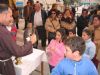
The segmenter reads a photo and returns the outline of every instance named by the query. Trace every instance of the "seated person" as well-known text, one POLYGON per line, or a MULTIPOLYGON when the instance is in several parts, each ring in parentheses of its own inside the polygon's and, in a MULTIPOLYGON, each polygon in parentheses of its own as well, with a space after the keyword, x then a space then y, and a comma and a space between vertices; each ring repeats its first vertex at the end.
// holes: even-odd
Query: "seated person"
POLYGON ((83 52, 84 54, 85 46, 85 41, 80 37, 71 37, 73 38, 66 39, 65 38, 64 43, 66 50, 66 58, 63 59, 52 71, 51 75, 98 75, 98 73, 94 65, 91 60, 86 57, 82 57, 83 52))

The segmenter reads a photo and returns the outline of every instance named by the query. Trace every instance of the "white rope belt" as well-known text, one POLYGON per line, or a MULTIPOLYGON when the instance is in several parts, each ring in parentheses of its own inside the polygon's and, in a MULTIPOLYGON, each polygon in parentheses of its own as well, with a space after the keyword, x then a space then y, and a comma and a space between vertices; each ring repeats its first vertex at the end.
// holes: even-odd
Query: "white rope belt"
POLYGON ((1 60, 0 61, 1 62, 5 62, 11 59, 12 58, 7 58, 9 59, 1 60))

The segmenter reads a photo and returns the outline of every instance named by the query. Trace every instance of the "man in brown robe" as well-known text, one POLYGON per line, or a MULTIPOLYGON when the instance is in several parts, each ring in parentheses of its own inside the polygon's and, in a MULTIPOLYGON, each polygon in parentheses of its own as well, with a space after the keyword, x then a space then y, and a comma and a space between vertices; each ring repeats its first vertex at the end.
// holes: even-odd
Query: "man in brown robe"
POLYGON ((12 16, 12 10, 7 6, 3 4, 0 4, 0 75, 16 75, 15 72, 12 60, 11 59, 12 56, 21 57, 29 54, 32 53, 32 44, 34 44, 36 40, 36 36, 33 34, 34 35, 30 36, 30 40, 28 40, 24 46, 18 46, 14 40, 13 39, 11 34, 8 30, 7 28, 6 30, 6 26, 10 25, 11 20, 13 19, 12 16))

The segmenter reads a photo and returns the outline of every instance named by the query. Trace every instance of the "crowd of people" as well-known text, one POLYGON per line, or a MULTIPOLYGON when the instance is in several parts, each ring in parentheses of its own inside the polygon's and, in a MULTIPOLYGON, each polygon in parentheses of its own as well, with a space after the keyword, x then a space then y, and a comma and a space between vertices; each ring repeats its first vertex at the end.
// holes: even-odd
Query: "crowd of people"
POLYGON ((96 9, 91 11, 90 11, 87 9, 83 8, 82 12, 80 16, 75 16, 76 14, 74 8, 72 8, 66 7, 63 12, 62 12, 56 8, 58 8, 58 5, 57 4, 53 4, 51 9, 48 11, 47 11, 43 9, 43 5, 37 1, 37 2, 33 4, 29 1, 28 1, 26 6, 24 6, 24 11, 23 13, 24 19, 19 19, 19 13, 17 8, 13 9, 12 9, 6 5, 2 4, 0 4, 0 51, 0 74, 3 75, 15 75, 15 73, 11 58, 13 56, 17 57, 21 57, 29 54, 32 53, 32 48, 39 48, 38 45, 38 41, 41 40, 41 44, 42 48, 47 54, 48 58, 48 62, 50 69, 50 71, 51 75, 99 75, 100 73, 100 34, 99 36, 100 30, 100 5, 98 5, 96 9), (48 39, 48 45, 46 42, 48 39))

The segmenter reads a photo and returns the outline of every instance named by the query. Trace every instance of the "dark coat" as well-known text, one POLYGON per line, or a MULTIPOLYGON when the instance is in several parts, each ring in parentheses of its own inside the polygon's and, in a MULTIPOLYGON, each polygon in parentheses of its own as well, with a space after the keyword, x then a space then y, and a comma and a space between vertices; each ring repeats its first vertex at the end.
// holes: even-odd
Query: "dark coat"
MULTIPOLYGON (((5 26, 0 24, 0 60, 5 60, 11 58, 13 56, 19 57, 27 55, 31 53, 32 53, 32 43, 30 42, 28 42, 23 46, 22 47, 17 45, 15 41, 14 41, 12 37, 11 32, 8 31, 5 26)), ((5 62, 5 63, 0 61, 0 74, 7 75, 15 75, 15 73, 13 63, 11 59, 5 62)))
POLYGON ((31 15, 31 14, 33 11, 33 7, 31 5, 30 7, 26 5, 24 8, 24 13, 23 13, 25 20, 28 20, 31 15), (28 9, 29 7, 29 11, 28 13, 28 9))
POLYGON ((82 32, 84 28, 88 26, 89 18, 87 17, 84 18, 82 15, 77 19, 77 25, 76 23, 77 27, 77 34, 80 36, 82 36, 82 32))
MULTIPOLYGON (((38 35, 39 39, 41 39, 42 48, 43 47, 47 46, 46 45, 46 35, 45 24, 47 17, 46 11, 45 10, 41 10, 41 14, 43 26, 37 26, 35 30, 37 32, 34 32, 38 35)), ((33 11, 30 17, 30 21, 29 22, 33 24, 31 25, 34 25, 34 19, 35 11, 33 11)), ((35 26, 33 26, 33 27, 34 27, 35 26)), ((34 31, 34 28, 33 29, 34 31)), ((38 42, 37 43, 38 45, 38 42)), ((36 48, 37 48, 37 47, 36 46, 36 48)))
POLYGON ((9 4, 9 0, 0 0, 0 4, 9 4))
MULTIPOLYGON (((43 24, 44 27, 47 17, 47 14, 45 10, 41 10, 41 13, 43 24)), ((28 21, 34 25, 34 19, 35 11, 33 11, 30 17, 30 21, 28 21)))

